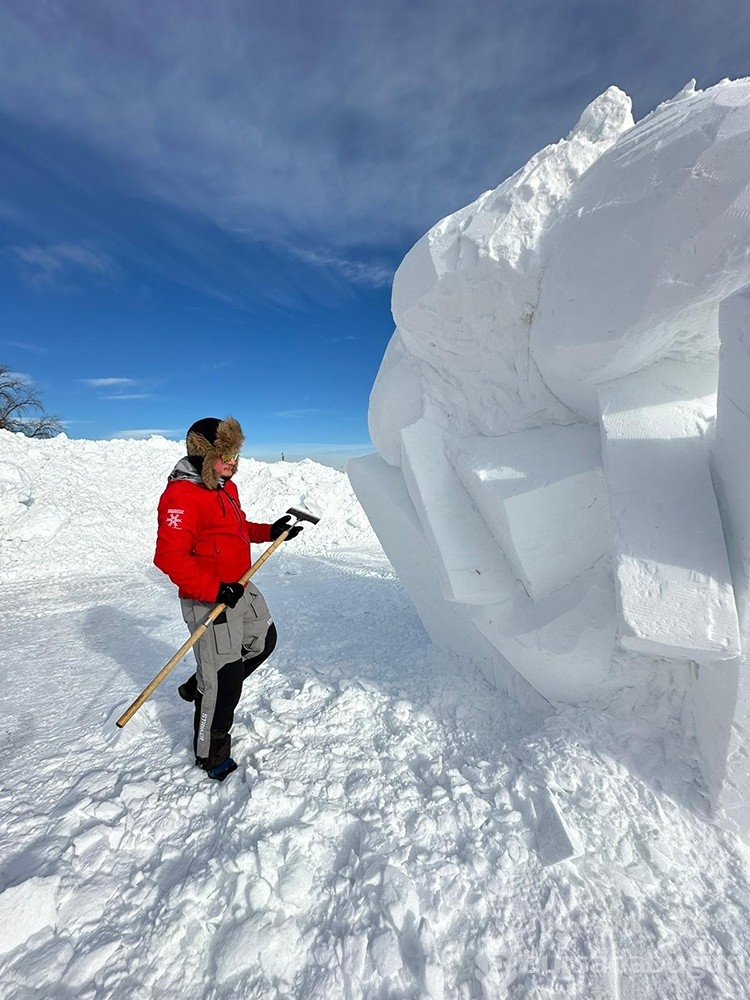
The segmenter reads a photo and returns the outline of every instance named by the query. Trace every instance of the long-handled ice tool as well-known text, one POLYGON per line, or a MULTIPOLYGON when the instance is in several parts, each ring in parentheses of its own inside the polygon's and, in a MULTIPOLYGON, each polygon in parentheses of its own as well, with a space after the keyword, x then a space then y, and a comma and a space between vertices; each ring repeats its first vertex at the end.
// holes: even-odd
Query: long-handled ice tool
MULTIPOLYGON (((227 606, 222 603, 218 603, 188 639, 165 665, 116 722, 117 728, 122 728, 149 697, 170 672, 200 638, 218 616, 227 606)), ((285 512, 296 519, 276 538, 238 582, 245 584, 272 554, 286 539, 290 529, 301 521, 317 524, 320 518, 306 511, 292 507, 285 512)))

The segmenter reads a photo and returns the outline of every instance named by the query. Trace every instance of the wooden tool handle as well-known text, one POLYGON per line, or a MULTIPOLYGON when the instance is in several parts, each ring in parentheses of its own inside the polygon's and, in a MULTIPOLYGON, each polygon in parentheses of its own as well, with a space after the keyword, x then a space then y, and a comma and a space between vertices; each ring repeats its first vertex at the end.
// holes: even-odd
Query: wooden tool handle
MULTIPOLYGON (((215 606, 204 621, 190 636, 180 648, 138 696, 116 722, 117 728, 123 728, 126 724, 176 665, 202 636, 213 621, 227 606, 221 603, 215 606)), ((252 576, 286 538, 289 530, 282 532, 278 537, 263 553, 244 575, 239 582, 245 585, 252 576)))

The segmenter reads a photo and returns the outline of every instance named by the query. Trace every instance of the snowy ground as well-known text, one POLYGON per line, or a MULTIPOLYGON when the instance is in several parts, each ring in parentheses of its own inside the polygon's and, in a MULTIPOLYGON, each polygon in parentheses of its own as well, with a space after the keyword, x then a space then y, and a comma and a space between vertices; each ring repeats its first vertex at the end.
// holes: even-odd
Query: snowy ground
POLYGON ((433 649, 341 473, 312 463, 243 463, 237 480, 246 510, 260 521, 304 503, 324 519, 270 559, 256 577, 275 615, 281 641, 275 655, 247 684, 234 729, 239 772, 217 785, 191 766, 190 708, 177 698, 175 687, 191 668, 183 662, 122 731, 113 722, 186 638, 173 587, 151 564, 156 500, 180 447, 166 442, 32 442, 0 431, 0 585, 2 589, 2 829, 0 833, 0 996, 17 1000, 97 998, 182 1000, 496 998, 738 998, 750 996, 744 964, 750 957, 750 879, 746 849, 708 819, 691 741, 682 735, 680 679, 669 664, 631 657, 621 665, 634 682, 606 701, 576 709, 521 704, 486 682, 476 667, 433 649))

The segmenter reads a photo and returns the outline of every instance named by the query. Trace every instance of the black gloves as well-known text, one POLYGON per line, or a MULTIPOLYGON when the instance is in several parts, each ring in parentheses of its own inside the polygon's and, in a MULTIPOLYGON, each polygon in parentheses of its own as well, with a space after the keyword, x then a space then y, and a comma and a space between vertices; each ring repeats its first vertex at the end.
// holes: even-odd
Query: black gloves
POLYGON ((230 608, 234 608, 242 597, 244 593, 244 586, 237 582, 232 583, 221 583, 216 598, 216 602, 223 604, 230 608))
POLYGON ((302 526, 298 524, 290 527, 289 523, 291 519, 291 515, 287 514, 274 522, 271 526, 270 533, 271 541, 276 540, 283 531, 288 530, 287 541, 293 538, 302 531, 302 526))

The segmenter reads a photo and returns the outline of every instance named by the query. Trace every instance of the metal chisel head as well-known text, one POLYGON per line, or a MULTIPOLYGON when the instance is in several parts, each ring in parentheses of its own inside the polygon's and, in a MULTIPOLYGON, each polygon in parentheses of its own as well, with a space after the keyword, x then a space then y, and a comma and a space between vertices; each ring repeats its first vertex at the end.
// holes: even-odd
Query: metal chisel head
POLYGON ((317 524, 321 518, 307 511, 298 508, 290 507, 286 513, 291 515, 298 521, 306 521, 312 524, 317 524))

